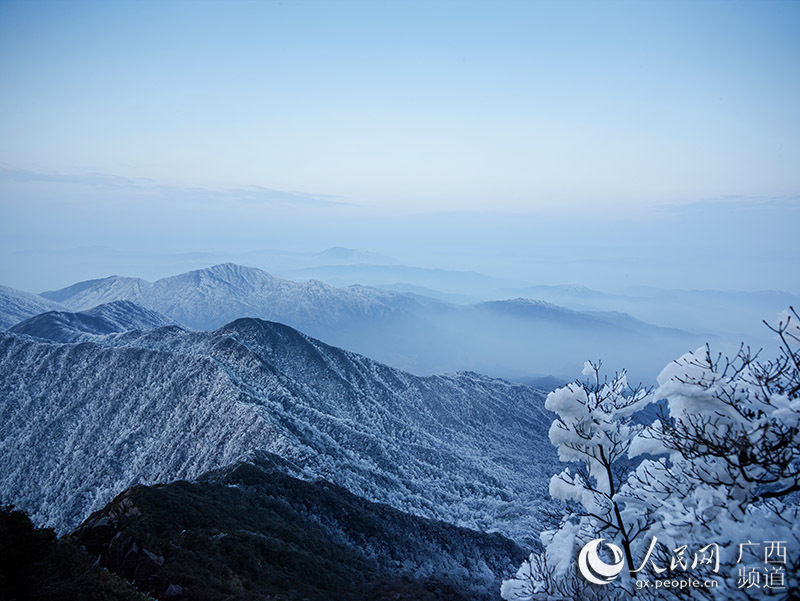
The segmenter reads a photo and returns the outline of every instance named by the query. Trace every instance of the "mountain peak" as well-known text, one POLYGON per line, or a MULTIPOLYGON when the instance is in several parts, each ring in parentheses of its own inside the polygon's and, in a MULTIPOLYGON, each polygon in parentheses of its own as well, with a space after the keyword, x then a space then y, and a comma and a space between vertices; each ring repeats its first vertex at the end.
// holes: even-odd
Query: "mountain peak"
MULTIPOLYGON (((254 280, 277 280, 274 276, 258 268, 240 265, 232 262, 227 262, 192 271, 165 279, 168 280, 176 278, 201 279, 205 277, 209 277, 229 283, 239 284, 251 282, 254 280)), ((165 280, 158 280, 161 282, 165 280)))
POLYGON ((13 326, 8 332, 59 342, 76 342, 94 339, 95 337, 135 330, 149 330, 170 325, 176 325, 175 321, 156 312, 142 307, 130 301, 121 300, 99 305, 89 310, 81 312, 49 311, 32 317, 13 326))
POLYGON ((56 302, 31 293, 0 285, 0 331, 42 312, 58 310, 63 308, 56 302))
POLYGON ((256 273, 269 274, 258 268, 246 266, 231 262, 227 262, 214 265, 199 271, 206 271, 212 273, 224 275, 231 274, 256 273))

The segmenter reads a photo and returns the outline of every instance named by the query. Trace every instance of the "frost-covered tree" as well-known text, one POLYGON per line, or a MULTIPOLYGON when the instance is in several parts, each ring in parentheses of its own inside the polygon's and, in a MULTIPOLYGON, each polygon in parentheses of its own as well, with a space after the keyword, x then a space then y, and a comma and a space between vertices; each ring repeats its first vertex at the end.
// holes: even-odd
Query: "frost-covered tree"
POLYGON ((676 451, 694 467, 694 479, 712 486, 738 486, 747 488, 749 501, 770 498, 783 498, 800 490, 800 345, 800 316, 792 309, 782 315, 776 326, 766 325, 778 335, 780 350, 777 359, 762 362, 747 349, 743 349, 731 360, 713 356, 708 348, 686 355, 665 369, 659 377, 658 395, 668 400, 669 418, 661 420, 659 437, 670 451, 676 451), (715 470, 707 469, 713 463, 715 470))
POLYGON ((644 507, 655 508, 654 522, 647 533, 673 549, 682 545, 701 547, 713 542, 720 547, 720 589, 694 592, 714 599, 723 593, 730 599, 763 598, 762 576, 772 577, 768 591, 778 597, 800 596, 797 579, 800 568, 800 510, 797 503, 800 490, 800 318, 792 308, 769 327, 777 335, 780 349, 777 358, 764 362, 744 347, 733 359, 713 355, 707 347, 688 354, 666 367, 659 376, 656 397, 667 400, 660 419, 640 435, 632 447, 632 452, 666 453, 664 458, 644 460, 627 481, 619 500, 631 514, 644 507), (759 545, 775 541, 784 552, 780 562, 757 562, 759 586, 747 586, 747 562, 740 545, 754 541, 759 545))
POLYGON ((543 552, 532 555, 521 568, 516 578, 504 583, 502 593, 505 599, 530 599, 541 593, 558 594, 565 598, 585 588, 585 583, 576 580, 574 569, 575 549, 591 539, 601 537, 614 542, 622 549, 628 566, 633 566, 632 550, 634 542, 650 524, 651 518, 647 510, 636 516, 625 517, 616 497, 630 470, 628 452, 632 442, 644 427, 634 422, 633 415, 651 401, 649 391, 641 387, 629 387, 624 371, 609 380, 600 376, 600 365, 587 362, 584 367, 585 381, 577 381, 550 393, 544 406, 558 416, 550 428, 549 439, 558 450, 559 460, 571 464, 552 478, 549 486, 551 496, 565 501, 570 509, 557 528, 542 533, 543 552))
MULTIPOLYGON (((715 577, 718 588, 641 590, 637 597, 733 599, 800 599, 800 398, 800 316, 791 308, 770 329, 777 335, 780 349, 775 359, 764 361, 744 347, 731 359, 713 355, 708 347, 689 353, 667 366, 658 377, 658 387, 652 397, 641 391, 605 405, 609 410, 593 411, 592 394, 573 384, 548 396, 547 406, 559 415, 549 433, 562 460, 583 462, 585 469, 576 473, 568 469, 552 479, 551 495, 581 504, 584 512, 568 514, 557 530, 542 533, 543 551, 530 557, 513 579, 505 582, 502 592, 505 599, 534 599, 546 594, 570 598, 587 598, 572 582, 577 576, 568 570, 576 560, 576 543, 596 538, 615 540, 625 551, 626 566, 654 580, 687 576, 689 566, 706 570, 698 575, 715 577), (631 414, 651 399, 665 400, 659 419, 646 428, 631 423, 631 414), (695 561, 691 553, 703 549, 714 564, 695 561), (757 545, 761 556, 747 558, 748 551, 757 545), (601 480, 605 464, 612 466, 601 480), (638 463, 626 463, 624 454, 638 463)), ((623 578, 593 590, 594 595, 623 596, 632 590, 623 578)), ((594 391, 602 391, 598 376, 594 391)), ((609 390, 620 389, 612 381, 609 390)))

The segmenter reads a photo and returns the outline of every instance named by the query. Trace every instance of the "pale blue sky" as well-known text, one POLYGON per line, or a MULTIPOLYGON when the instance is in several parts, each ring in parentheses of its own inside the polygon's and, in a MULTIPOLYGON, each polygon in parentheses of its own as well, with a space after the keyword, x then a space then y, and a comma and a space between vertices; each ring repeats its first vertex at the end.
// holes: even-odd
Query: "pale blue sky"
POLYGON ((0 161, 13 168, 72 173, 99 172, 190 185, 257 186, 345 196, 361 204, 448 208, 657 203, 734 195, 795 195, 800 187, 800 3, 747 3, 329 2, 5 2, 0 3, 0 161))
POLYGON ((451 265, 497 271, 557 256, 566 266, 540 283, 603 283, 603 269, 569 271, 570 263, 618 260, 608 279, 683 287, 773 288, 800 289, 796 228, 800 190, 800 3, 768 2, 236 2, 1 2, 0 6, 0 282, 30 288, 56 286, 88 272, 49 271, 26 252, 100 245, 126 251, 222 252, 281 247, 360 246, 434 264, 463 251, 451 265), (635 271, 620 269, 620 258, 641 263, 635 271))

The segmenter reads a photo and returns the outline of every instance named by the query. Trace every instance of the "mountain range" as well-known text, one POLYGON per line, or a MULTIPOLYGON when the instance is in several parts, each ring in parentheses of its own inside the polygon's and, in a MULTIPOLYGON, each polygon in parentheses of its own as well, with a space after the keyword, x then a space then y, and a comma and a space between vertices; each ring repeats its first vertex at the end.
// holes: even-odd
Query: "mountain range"
POLYGON ((736 343, 744 340, 754 345, 762 345, 772 338, 770 332, 763 327, 762 320, 772 320, 780 312, 791 306, 800 304, 800 296, 783 291, 691 290, 669 289, 642 286, 632 287, 613 293, 600 291, 581 286, 539 286, 518 287, 513 293, 547 301, 582 312, 622 311, 649 322, 701 332, 736 343))
MULTIPOLYGON (((690 332, 649 324, 617 311, 582 310, 527 297, 479 302, 428 295, 426 288, 397 286, 393 290, 284 280, 254 268, 223 264, 154 281, 114 276, 36 295, 0 288, 0 311, 7 329, 0 336, 0 503, 11 503, 63 536, 42 566, 68 556, 73 580, 53 585, 71 590, 81 569, 91 561, 112 571, 120 581, 92 570, 91 584, 127 600, 137 590, 165 600, 279 599, 476 600, 496 598, 499 582, 524 556, 562 507, 548 496, 548 482, 560 467, 547 433, 554 416, 544 409, 545 390, 564 382, 543 374, 571 377, 582 359, 600 357, 641 371, 669 360, 697 342, 690 332), (525 375, 529 386, 470 371, 525 375)), ((601 293, 583 289, 557 291, 575 297, 607 300, 601 293)))
POLYGON ((150 282, 141 279, 116 276, 78 283, 60 290, 45 292, 40 297, 73 311, 85 311, 97 305, 125 299, 163 315, 188 328, 210 331, 240 317, 255 317, 287 324, 332 344, 362 353, 392 366, 423 375, 465 369, 508 378, 554 375, 568 380, 579 372, 584 360, 602 358, 615 369, 626 368, 640 379, 651 378, 665 363, 706 341, 708 337, 681 330, 654 326, 615 311, 579 311, 526 298, 478 303, 450 302, 444 294, 435 299, 417 292, 379 289, 355 284, 341 289, 316 280, 297 282, 277 278, 260 270, 231 264, 223 264, 150 282))
POLYGON ((346 326, 353 320, 376 319, 401 312, 407 312, 435 302, 412 295, 405 295, 358 286, 339 289, 316 280, 299 283, 278 278, 258 269, 232 264, 221 264, 205 269, 197 270, 151 282, 136 278, 115 276, 78 283, 57 291, 42 292, 41 296, 73 310, 85 310, 97 305, 118 300, 128 300, 164 314, 193 329, 205 330, 213 329, 240 317, 255 317, 280 321, 298 327, 335 324, 346 326))
POLYGON ((251 318, 240 319, 211 332, 188 331, 176 326, 98 335, 80 343, 64 343, 83 322, 74 318, 53 321, 50 334, 39 328, 37 338, 17 333, 0 333, 0 465, 6 466, 0 477, 2 496, 28 512, 33 520, 66 532, 133 482, 153 483, 189 478, 265 451, 286 459, 300 477, 326 479, 372 501, 385 503, 405 512, 482 530, 496 530, 517 541, 527 540, 542 528, 542 512, 551 507, 546 484, 558 461, 546 435, 552 416, 542 408, 544 394, 528 387, 467 372, 438 376, 418 377, 321 342, 284 325, 251 318))
POLYGON ((0 286, 0 330, 6 329, 19 322, 44 312, 63 309, 64 307, 39 295, 26 292, 5 286, 0 286))
POLYGON ((120 300, 100 305, 88 310, 79 312, 59 311, 48 311, 20 322, 7 330, 10 332, 60 342, 75 342, 93 339, 98 336, 132 330, 148 330, 169 325, 178 325, 174 321, 156 312, 139 306, 129 301, 120 300))

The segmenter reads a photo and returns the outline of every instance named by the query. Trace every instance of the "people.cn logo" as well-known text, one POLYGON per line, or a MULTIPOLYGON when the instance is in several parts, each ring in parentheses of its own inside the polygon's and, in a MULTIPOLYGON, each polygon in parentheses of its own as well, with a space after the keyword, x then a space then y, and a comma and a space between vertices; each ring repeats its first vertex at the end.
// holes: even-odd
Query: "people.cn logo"
POLYGON ((589 582, 594 584, 603 585, 609 584, 623 571, 624 559, 622 551, 618 546, 612 543, 605 543, 613 557, 613 564, 606 564, 599 556, 598 551, 599 546, 606 539, 600 538, 588 542, 581 550, 578 557, 578 568, 583 577, 589 582))

